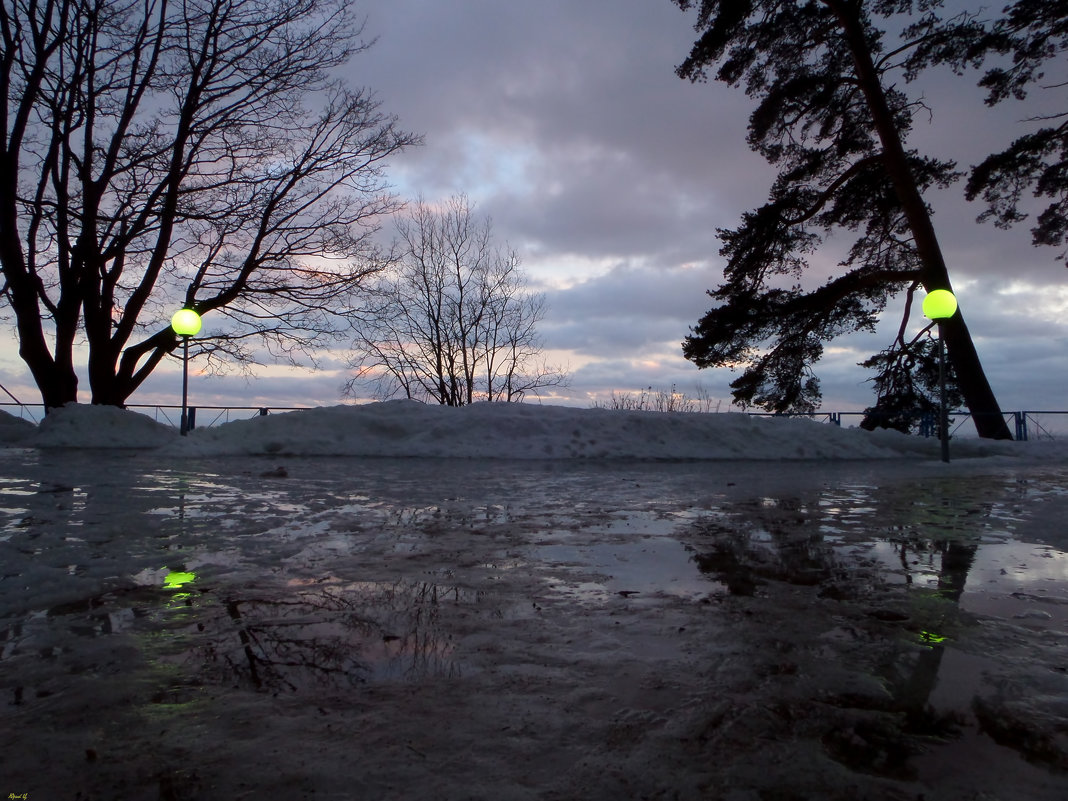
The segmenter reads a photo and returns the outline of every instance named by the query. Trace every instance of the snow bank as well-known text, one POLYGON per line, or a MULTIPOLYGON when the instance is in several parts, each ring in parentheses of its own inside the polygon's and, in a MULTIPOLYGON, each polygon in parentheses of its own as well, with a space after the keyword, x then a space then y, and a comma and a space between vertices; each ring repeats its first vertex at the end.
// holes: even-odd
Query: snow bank
POLYGON ((37 428, 35 424, 0 409, 0 446, 20 444, 33 434, 37 428))
MULTIPOLYGON (((889 432, 867 432, 801 419, 751 417, 744 414, 661 413, 518 404, 487 403, 451 408, 404 400, 355 406, 347 405, 282 413, 195 430, 183 439, 173 427, 161 425, 144 415, 109 407, 70 405, 49 415, 33 435, 14 443, 46 448, 160 448, 169 456, 290 455, 489 459, 575 459, 786 460, 919 458, 938 459, 937 441, 889 432)), ((957 439, 953 449, 954 459, 981 456, 1031 456, 1041 459, 1068 459, 1068 448, 1062 443, 1007 443, 957 439)))
POLYGON ((179 436, 173 428, 158 423, 145 415, 114 407, 76 404, 69 404, 52 411, 43 419, 35 435, 22 443, 41 448, 126 448, 149 449, 161 446, 179 436))
POLYGON ((409 400, 356 406, 338 406, 255 418, 195 432, 195 436, 171 446, 176 452, 203 455, 242 454, 396 456, 434 458, 585 459, 734 459, 881 458, 900 454, 865 437, 809 421, 756 419, 742 414, 697 415, 572 408, 526 404, 478 404, 457 408, 427 405, 409 400))

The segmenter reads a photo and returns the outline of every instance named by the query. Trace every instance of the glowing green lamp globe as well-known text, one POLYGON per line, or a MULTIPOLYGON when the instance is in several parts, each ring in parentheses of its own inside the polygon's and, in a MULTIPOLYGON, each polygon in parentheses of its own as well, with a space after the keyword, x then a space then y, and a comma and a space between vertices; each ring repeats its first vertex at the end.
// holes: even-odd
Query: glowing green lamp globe
POLYGON ((200 315, 191 309, 181 309, 174 314, 171 319, 171 328, 180 336, 193 336, 201 330, 202 323, 200 315))
POLYGON ((952 317, 956 311, 958 305, 954 294, 947 290, 938 289, 928 293, 922 304, 923 315, 932 320, 945 319, 952 317))

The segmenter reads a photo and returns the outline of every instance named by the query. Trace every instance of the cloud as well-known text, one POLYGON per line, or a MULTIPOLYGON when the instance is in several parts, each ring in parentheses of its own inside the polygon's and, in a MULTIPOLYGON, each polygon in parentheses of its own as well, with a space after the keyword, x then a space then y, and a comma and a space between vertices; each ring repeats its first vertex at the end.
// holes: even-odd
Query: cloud
POLYGON ((719 86, 692 86, 674 75, 674 67, 685 55, 692 37, 691 22, 670 5, 630 0, 610 4, 558 2, 533 4, 372 2, 367 22, 380 39, 372 51, 354 62, 406 125, 427 134, 426 145, 397 161, 392 172, 416 193, 431 195, 466 190, 494 220, 502 237, 514 243, 522 241, 543 257, 564 254, 598 255, 679 254, 684 261, 714 252, 713 228, 734 222, 739 203, 758 202, 766 192, 767 180, 752 182, 752 172, 771 174, 760 159, 746 150, 743 133, 749 104, 744 95, 719 86))
POLYGON ((629 263, 616 265, 603 275, 593 277, 567 288, 548 292, 549 311, 542 329, 550 347, 569 347, 597 357, 637 356, 653 353, 679 355, 681 339, 688 333, 688 328, 707 308, 709 300, 704 291, 720 279, 705 267, 682 266, 661 268, 629 263))

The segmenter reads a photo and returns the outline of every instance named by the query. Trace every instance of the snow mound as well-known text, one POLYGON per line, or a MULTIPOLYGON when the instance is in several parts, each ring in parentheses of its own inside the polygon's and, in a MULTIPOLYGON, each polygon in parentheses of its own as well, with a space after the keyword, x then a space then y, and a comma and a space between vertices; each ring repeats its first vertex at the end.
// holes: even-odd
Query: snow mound
POLYGON ((27 438, 33 435, 37 428, 35 424, 0 409, 0 445, 15 445, 24 443, 27 438))
POLYGON ((24 443, 41 448, 124 448, 147 449, 156 448, 179 437, 178 432, 172 428, 161 424, 142 414, 110 406, 75 404, 68 404, 60 408, 50 411, 41 422, 35 435, 24 443))
POLYGON ((167 450, 188 455, 297 455, 443 458, 564 459, 685 459, 704 460, 737 459, 866 459, 889 458, 926 452, 937 456, 937 443, 893 433, 874 435, 806 420, 756 418, 743 414, 680 414, 576 408, 527 404, 484 403, 454 408, 408 401, 392 401, 365 405, 327 407, 255 418, 193 432, 187 439, 172 443, 167 450))
MULTIPOLYGON (((803 419, 755 417, 740 413, 705 414, 589 409, 529 404, 484 403, 455 408, 403 400, 361 405, 340 405, 269 415, 196 430, 181 438, 175 428, 163 425, 142 414, 110 407, 71 404, 48 415, 37 431, 19 444, 47 448, 123 448, 160 449, 170 457, 197 457, 266 455, 492 459, 798 460, 916 458, 938 460, 938 441, 886 431, 869 432, 803 419)), ((1023 443, 954 439, 953 457, 1025 456, 1042 461, 1068 459, 1065 443, 1023 443)))
POLYGON ((401 401, 355 407, 338 406, 251 420, 201 432, 186 446, 201 453, 391 456, 434 458, 588 459, 704 459, 873 458, 898 455, 854 435, 808 421, 756 419, 742 414, 703 415, 638 412, 514 404, 482 404, 453 408, 401 401))

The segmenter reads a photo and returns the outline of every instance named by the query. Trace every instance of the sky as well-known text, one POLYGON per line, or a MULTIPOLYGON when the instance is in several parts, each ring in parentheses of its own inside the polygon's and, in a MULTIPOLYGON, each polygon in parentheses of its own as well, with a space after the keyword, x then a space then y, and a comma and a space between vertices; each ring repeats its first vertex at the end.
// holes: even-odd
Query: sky
MULTIPOLYGON (((673 73, 694 40, 693 16, 666 0, 547 0, 535 4, 489 0, 363 0, 358 9, 366 18, 365 35, 376 43, 345 67, 351 83, 372 88, 403 129, 423 135, 426 142, 389 162, 388 178, 399 197, 434 202, 462 192, 493 222, 496 239, 518 250, 531 286, 545 293, 550 308, 540 327, 549 361, 568 367, 571 385, 544 397, 544 402, 583 406, 648 387, 706 394, 730 404, 730 370, 699 370, 681 357, 680 342, 712 302, 704 293, 719 284, 723 266, 715 229, 736 226, 741 213, 764 202, 774 172, 745 144, 745 125, 753 103, 743 91, 715 83, 691 84, 673 73)), ((1068 276, 1055 248, 1032 248, 1026 224, 1008 232, 974 222, 982 207, 966 202, 960 184, 928 197, 961 306, 1002 409, 1068 408, 1068 276)), ((1035 107, 1011 103, 989 110, 972 78, 928 73, 908 89, 923 96, 932 113, 918 120, 910 142, 928 155, 953 158, 965 168, 1029 130, 1035 107)), ((324 354, 318 371, 298 371, 278 366, 258 367, 256 379, 200 377, 194 364, 190 402, 206 405, 320 405, 337 403, 348 373, 343 352, 324 354)), ((833 341, 816 367, 827 410, 860 410, 873 401, 870 375, 856 364, 887 345, 898 323, 894 305, 879 332, 833 341)), ((181 365, 173 359, 130 400, 134 403, 177 403, 181 365)), ((11 347, 0 361, 0 383, 29 403, 38 399, 11 347)), ((845 240, 832 243, 812 260, 816 271, 831 272, 845 240)), ((1042 93, 1041 102, 1063 105, 1062 91, 1042 93)))

